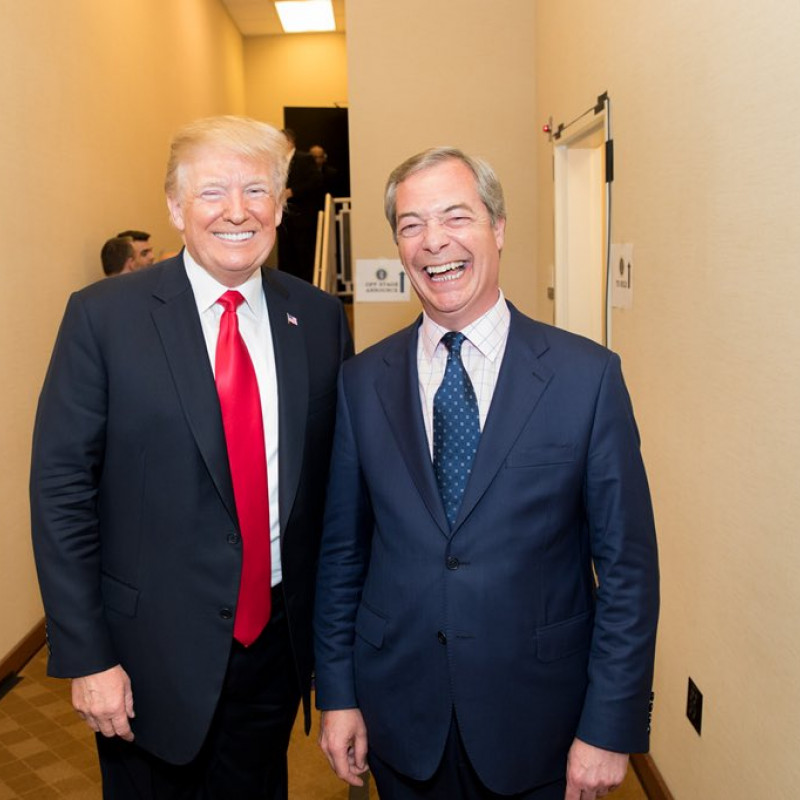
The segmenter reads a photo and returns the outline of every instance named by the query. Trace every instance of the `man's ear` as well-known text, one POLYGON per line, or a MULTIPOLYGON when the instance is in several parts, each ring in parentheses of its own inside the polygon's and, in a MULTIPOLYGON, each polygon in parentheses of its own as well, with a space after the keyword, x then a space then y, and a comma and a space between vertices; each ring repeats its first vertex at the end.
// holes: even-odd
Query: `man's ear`
POLYGON ((166 198, 171 220, 173 225, 178 231, 183 232, 184 230, 184 222, 181 203, 178 199, 170 196, 166 198))
POLYGON ((504 243, 505 227, 506 222, 505 218, 499 218, 496 222, 493 228, 495 238, 498 250, 502 251, 504 243))

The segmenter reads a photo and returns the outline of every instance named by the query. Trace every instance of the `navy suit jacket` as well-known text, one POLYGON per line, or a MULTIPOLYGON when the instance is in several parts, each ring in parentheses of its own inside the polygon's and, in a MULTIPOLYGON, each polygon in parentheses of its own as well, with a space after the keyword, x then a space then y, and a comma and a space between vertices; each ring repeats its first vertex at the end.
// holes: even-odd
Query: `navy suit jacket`
POLYGON ((400 772, 419 780, 430 777, 440 762, 454 707, 464 743, 480 779, 496 793, 515 793, 564 777, 567 752, 574 736, 601 747, 627 753, 646 750, 658 604, 658 571, 653 516, 634 418, 617 355, 585 339, 530 320, 512 308, 509 340, 459 516, 450 531, 436 484, 420 404, 416 359, 418 322, 345 363, 340 380, 335 439, 319 573, 315 623, 317 705, 322 709, 360 708, 366 722, 369 748, 400 772))
MULTIPOLYGON (((226 671, 241 568, 241 544, 217 392, 193 294, 180 256, 146 270, 102 281, 74 294, 68 304, 41 395, 34 433, 31 485, 33 543, 47 619, 50 674, 61 677, 84 676, 121 663, 131 677, 136 717, 131 723, 138 744, 169 762, 186 763, 198 752, 210 723, 226 671)), ((314 584, 336 404, 336 380, 341 362, 353 348, 340 301, 284 274, 264 269, 263 282, 273 339, 279 396, 279 499, 283 587, 298 678, 308 708, 308 688, 312 667, 311 622, 314 584)))

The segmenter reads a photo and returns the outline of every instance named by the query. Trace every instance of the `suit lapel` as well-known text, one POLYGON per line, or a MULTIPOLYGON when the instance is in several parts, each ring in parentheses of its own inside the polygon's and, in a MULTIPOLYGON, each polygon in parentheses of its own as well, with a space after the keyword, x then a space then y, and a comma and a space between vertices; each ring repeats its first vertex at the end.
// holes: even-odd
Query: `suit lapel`
POLYGON ((392 431, 410 474, 429 512, 445 535, 449 536, 450 532, 432 466, 419 396, 417 362, 417 340, 419 320, 396 338, 392 348, 384 355, 384 369, 376 381, 376 390, 392 431))
POLYGON ((475 507, 504 463, 511 449, 533 412, 552 377, 552 371, 539 360, 548 346, 541 328, 525 318, 510 303, 511 321, 506 348, 490 408, 480 440, 472 471, 454 527, 454 533, 475 507))
POLYGON ((187 421, 216 488, 233 520, 237 518, 217 392, 194 296, 182 263, 179 257, 174 260, 174 266, 163 268, 161 279, 153 295, 157 303, 152 313, 187 421))
POLYGON ((303 325, 312 324, 312 320, 303 318, 302 310, 293 306, 289 292, 277 279, 272 270, 265 267, 262 271, 263 284, 270 322, 275 360, 279 403, 279 492, 280 528, 283 535, 295 498, 299 483, 305 446, 306 421, 308 410, 309 378, 305 339, 302 331, 303 325))

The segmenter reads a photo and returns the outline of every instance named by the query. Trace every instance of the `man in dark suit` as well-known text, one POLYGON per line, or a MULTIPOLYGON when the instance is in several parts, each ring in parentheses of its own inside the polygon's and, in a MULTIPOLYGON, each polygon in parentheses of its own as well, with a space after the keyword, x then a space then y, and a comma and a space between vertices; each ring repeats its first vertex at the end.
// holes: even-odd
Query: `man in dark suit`
POLYGON ((323 179, 313 157, 310 153, 296 149, 296 139, 293 131, 287 129, 283 131, 292 149, 286 188, 286 209, 278 231, 278 260, 280 269, 309 282, 313 282, 318 213, 324 207, 324 192, 323 179))
POLYGON ((320 145, 314 145, 309 148, 309 153, 313 158, 322 179, 322 184, 323 194, 330 194, 335 198, 343 196, 340 186, 341 182, 338 169, 329 164, 328 159, 328 155, 324 148, 320 145))
POLYGON ((382 798, 495 798, 592 800, 613 790, 625 777, 629 753, 646 750, 658 603, 658 571, 653 517, 636 426, 616 355, 588 340, 528 319, 507 303, 498 285, 506 217, 501 186, 490 166, 455 149, 436 149, 414 156, 391 173, 386 192, 386 211, 406 271, 424 307, 421 320, 362 353, 342 368, 315 612, 317 706, 323 711, 320 745, 339 777, 357 786, 368 759, 382 798))
POLYGON ((106 798, 287 798, 286 749, 299 701, 303 697, 308 728, 312 648, 311 622, 315 573, 335 413, 337 373, 353 347, 339 301, 292 277, 262 268, 275 241, 288 160, 284 136, 268 125, 234 116, 200 120, 181 130, 173 140, 166 184, 168 210, 186 245, 181 254, 149 269, 87 287, 70 298, 42 391, 34 434, 31 486, 33 541, 47 619, 50 675, 72 678, 72 700, 80 716, 96 731, 106 798))

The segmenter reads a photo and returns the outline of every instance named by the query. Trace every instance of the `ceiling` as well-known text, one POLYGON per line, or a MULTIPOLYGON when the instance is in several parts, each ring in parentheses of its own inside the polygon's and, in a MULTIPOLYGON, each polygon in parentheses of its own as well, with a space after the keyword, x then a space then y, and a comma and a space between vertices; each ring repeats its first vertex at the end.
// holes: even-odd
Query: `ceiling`
MULTIPOLYGON (((281 35, 292 35, 284 33, 272 0, 222 0, 242 36, 281 35)), ((333 0, 333 7, 337 32, 343 32, 345 28, 345 0, 333 0)))

